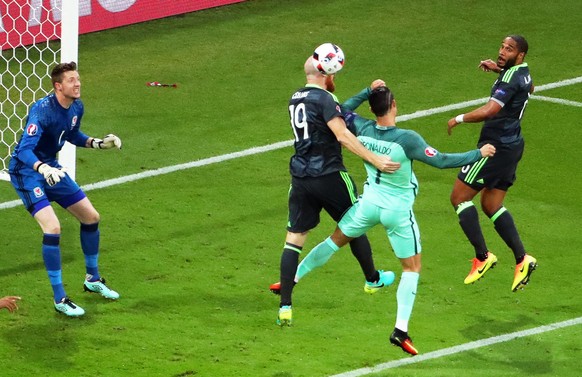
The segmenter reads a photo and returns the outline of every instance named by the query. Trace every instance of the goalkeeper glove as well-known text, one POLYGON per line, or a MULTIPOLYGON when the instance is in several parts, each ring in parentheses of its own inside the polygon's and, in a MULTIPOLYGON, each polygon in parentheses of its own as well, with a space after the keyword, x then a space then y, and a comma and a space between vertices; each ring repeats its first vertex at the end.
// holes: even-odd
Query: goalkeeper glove
POLYGON ((121 139, 115 135, 111 134, 107 134, 103 139, 95 138, 94 137, 91 143, 91 147, 97 149, 109 149, 115 147, 116 147, 121 150, 122 144, 121 139))
POLYGON ((44 176, 45 179, 49 186, 53 186, 59 182, 60 182, 61 178, 65 177, 65 169, 63 168, 59 169, 51 166, 45 163, 41 163, 37 168, 37 171, 44 176))

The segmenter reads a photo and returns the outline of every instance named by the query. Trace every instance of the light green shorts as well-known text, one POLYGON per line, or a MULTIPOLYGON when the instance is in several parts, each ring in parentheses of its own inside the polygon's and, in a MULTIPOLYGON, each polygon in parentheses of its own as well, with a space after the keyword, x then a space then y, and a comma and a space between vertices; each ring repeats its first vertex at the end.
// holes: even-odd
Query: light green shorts
POLYGON ((414 214, 412 210, 408 210, 404 211, 381 208, 365 200, 365 198, 360 198, 346 213, 342 218, 338 225, 340 229, 346 236, 355 238, 364 234, 373 227, 378 224, 382 224, 386 230, 387 236, 396 256, 401 259, 411 257, 421 252, 420 234, 414 214))

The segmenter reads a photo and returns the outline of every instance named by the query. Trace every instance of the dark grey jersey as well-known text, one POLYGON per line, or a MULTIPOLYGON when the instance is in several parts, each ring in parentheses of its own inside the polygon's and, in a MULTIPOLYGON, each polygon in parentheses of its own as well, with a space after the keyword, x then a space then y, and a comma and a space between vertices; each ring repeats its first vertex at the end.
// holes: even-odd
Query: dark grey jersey
POLYGON ((294 147, 295 152, 290 161, 290 174, 296 177, 317 177, 340 171, 346 171, 341 152, 341 145, 332 131, 326 123, 334 118, 342 115, 337 99, 333 94, 315 85, 308 84, 293 94, 289 102, 289 110, 291 126, 295 137, 294 147))
POLYGON ((507 144, 514 143, 522 139, 521 130, 521 122, 529 97, 532 85, 532 81, 527 63, 523 63, 502 71, 492 87, 490 99, 496 102, 503 107, 496 115, 489 119, 485 120, 479 140, 480 146, 486 143, 490 143, 494 145, 507 144))

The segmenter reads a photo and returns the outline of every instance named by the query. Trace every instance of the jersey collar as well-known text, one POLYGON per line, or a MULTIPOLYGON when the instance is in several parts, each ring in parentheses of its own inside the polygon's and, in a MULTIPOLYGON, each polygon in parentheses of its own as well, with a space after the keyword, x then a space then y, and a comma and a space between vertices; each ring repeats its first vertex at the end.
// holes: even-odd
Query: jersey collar
POLYGON ((528 66, 527 62, 522 62, 521 64, 515 65, 509 68, 503 68, 502 72, 503 71, 507 71, 513 69, 517 69, 523 67, 528 67, 528 66))
POLYGON ((316 84, 309 83, 305 85, 305 87, 310 88, 317 88, 325 91, 330 94, 333 98, 335 102, 339 103, 339 101, 335 94, 332 93, 324 89, 318 85, 316 84))

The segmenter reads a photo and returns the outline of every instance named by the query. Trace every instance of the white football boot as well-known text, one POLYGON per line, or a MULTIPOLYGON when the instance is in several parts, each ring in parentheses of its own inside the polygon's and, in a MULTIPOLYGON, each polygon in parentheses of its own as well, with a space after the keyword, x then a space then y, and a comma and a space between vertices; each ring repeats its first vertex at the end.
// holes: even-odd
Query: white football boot
POLYGON ((101 278, 98 280, 92 282, 88 280, 93 276, 87 274, 84 284, 84 291, 101 294, 103 297, 114 300, 118 299, 121 296, 115 291, 106 286, 106 283, 105 279, 101 278))

